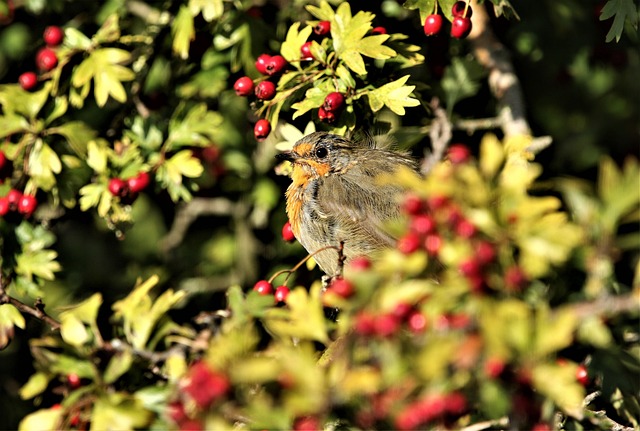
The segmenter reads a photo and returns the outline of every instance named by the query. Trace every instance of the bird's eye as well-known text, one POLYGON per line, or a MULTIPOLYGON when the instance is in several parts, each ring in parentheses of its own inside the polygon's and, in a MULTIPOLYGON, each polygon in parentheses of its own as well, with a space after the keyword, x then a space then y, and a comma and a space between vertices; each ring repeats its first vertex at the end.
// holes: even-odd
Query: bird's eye
POLYGON ((328 151, 327 148, 323 147, 321 147, 317 149, 316 148, 315 155, 318 159, 322 159, 326 157, 328 155, 328 151))

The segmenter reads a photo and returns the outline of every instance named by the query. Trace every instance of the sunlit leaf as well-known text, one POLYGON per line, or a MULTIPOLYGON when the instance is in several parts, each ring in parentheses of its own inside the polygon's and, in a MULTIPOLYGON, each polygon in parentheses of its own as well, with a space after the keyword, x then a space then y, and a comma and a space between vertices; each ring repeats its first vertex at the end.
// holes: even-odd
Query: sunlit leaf
POLYGON ((421 103, 416 99, 410 96, 416 86, 407 86, 405 84, 410 76, 406 75, 397 80, 393 81, 367 93, 370 107, 375 112, 386 106, 398 115, 405 115, 405 107, 410 107, 417 106, 421 103))
POLYGON ((189 55, 189 49, 191 42, 195 37, 195 31, 194 27, 193 16, 187 5, 182 5, 172 23, 171 31, 173 38, 173 42, 172 46, 173 52, 183 59, 187 59, 189 55))
POLYGON ((55 430, 63 413, 63 410, 59 408, 50 408, 48 409, 41 409, 29 414, 22 419, 19 425, 19 431, 44 430, 55 430))

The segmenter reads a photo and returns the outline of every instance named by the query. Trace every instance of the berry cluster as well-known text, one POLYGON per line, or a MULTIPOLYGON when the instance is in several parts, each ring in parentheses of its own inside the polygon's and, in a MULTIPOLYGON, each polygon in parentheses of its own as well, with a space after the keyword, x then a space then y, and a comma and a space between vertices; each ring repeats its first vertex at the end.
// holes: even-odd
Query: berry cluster
MULTIPOLYGON (((64 38, 64 32, 59 26, 49 26, 44 30, 43 39, 46 46, 40 49, 37 53, 35 58, 35 62, 38 70, 42 72, 48 72, 54 69, 58 63, 58 58, 54 48, 60 45, 64 38)), ((36 73, 32 71, 28 71, 21 74, 18 79, 18 83, 24 90, 29 91, 35 89, 38 81, 38 77, 36 73)))
POLYGON ((420 428, 426 424, 436 421, 444 421, 459 417, 467 411, 467 402, 466 398, 463 394, 456 392, 445 394, 429 394, 420 399, 413 402, 402 409, 395 418, 395 425, 398 430, 412 430, 420 428))
POLYGON ((137 198, 138 194, 149 186, 151 179, 149 173, 143 171, 137 175, 126 180, 119 178, 110 178, 108 185, 108 190, 113 196, 118 197, 126 203, 132 203, 137 198))
POLYGON ((284 304, 289 294, 290 290, 286 285, 281 285, 274 289, 272 283, 266 280, 260 280, 254 285, 253 290, 257 292, 261 295, 274 295, 274 302, 277 304, 284 304))
MULTIPOLYGON (((460 207, 446 196, 434 195, 426 199, 422 199, 414 195, 408 195, 405 200, 403 207, 404 211, 409 217, 409 230, 397 241, 397 249, 406 254, 410 254, 422 249, 432 258, 438 258, 445 241, 463 241, 471 246, 472 253, 467 256, 460 256, 454 260, 459 273, 467 279, 472 291, 477 292, 483 292, 488 286, 487 271, 492 269, 498 253, 498 245, 490 240, 483 237, 474 223, 465 217, 460 207)), ((518 265, 505 268, 500 285, 493 281, 492 288, 510 291, 518 291, 525 287, 528 281, 526 274, 518 265)), ((463 165, 470 160, 471 154, 468 148, 461 144, 450 145, 447 156, 452 165, 463 165)))
MULTIPOLYGON (((450 33, 452 37, 460 39, 468 36, 471 31, 472 27, 471 17, 473 12, 468 0, 466 1, 457 1, 452 7, 452 11, 453 19, 451 25, 451 29, 450 33)), ((441 32, 443 24, 443 16, 435 13, 428 16, 427 17, 424 24, 424 31, 425 35, 430 36, 436 35, 441 32)))
MULTIPOLYGON (((281 55, 276 55, 262 54, 256 59, 255 68, 267 79, 258 80, 254 81, 248 76, 241 77, 236 80, 233 87, 237 95, 243 97, 249 97, 253 95, 259 101, 268 101, 273 99, 276 94, 276 84, 268 79, 280 74, 286 70, 288 63, 281 55)), ((271 125, 267 119, 259 119, 254 126, 254 135, 258 141, 264 140, 271 133, 271 125)))
POLYGON ((179 399, 177 399, 167 405, 168 410, 167 415, 182 429, 204 429, 204 425, 199 418, 201 412, 204 412, 227 395, 231 388, 231 384, 227 376, 222 372, 212 369, 209 365, 202 361, 198 361, 191 365, 186 374, 179 383, 180 388, 179 395, 179 399))
POLYGON ((35 211, 37 207, 37 200, 34 195, 24 194, 18 190, 14 189, 10 189, 6 196, 0 197, 0 216, 7 217, 13 214, 17 214, 24 218, 29 218, 35 211))

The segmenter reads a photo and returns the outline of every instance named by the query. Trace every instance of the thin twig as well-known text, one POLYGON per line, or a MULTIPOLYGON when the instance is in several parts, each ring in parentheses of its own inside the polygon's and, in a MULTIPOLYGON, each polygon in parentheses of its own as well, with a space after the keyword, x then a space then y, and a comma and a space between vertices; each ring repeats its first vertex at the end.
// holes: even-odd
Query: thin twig
POLYGON ((429 129, 429 134, 431 142, 431 152, 425 155, 424 161, 421 166, 421 173, 425 175, 429 173, 432 168, 444 157, 444 152, 452 137, 452 125, 448 118, 445 110, 440 105, 439 99, 434 97, 430 102, 430 106, 434 114, 434 118, 429 129))

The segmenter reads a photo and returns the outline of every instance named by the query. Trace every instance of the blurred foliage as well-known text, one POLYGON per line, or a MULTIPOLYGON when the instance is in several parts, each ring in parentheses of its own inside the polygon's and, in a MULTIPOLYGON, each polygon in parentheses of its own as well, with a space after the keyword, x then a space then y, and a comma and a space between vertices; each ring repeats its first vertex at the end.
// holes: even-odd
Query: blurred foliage
MULTIPOLYGON (((0 307, 0 428, 221 428, 241 422, 255 429, 304 427, 411 428, 443 424, 456 428, 508 416, 513 427, 528 427, 539 421, 569 429, 608 429, 617 423, 638 428, 639 392, 638 312, 640 268, 638 165, 640 103, 637 6, 628 0, 532 2, 486 1, 493 30, 511 52, 535 136, 552 135, 554 144, 531 160, 530 137, 503 138, 495 128, 465 133, 458 122, 495 116, 496 103, 466 40, 424 36, 421 24, 435 6, 434 0, 293 2, 270 0, 148 1, 0 0, 0 150, 7 156, 9 169, 1 168, 0 198, 14 190, 37 197, 38 207, 32 217, 13 212, 0 219, 2 303, 0 307), (278 233, 286 220, 283 192, 288 182, 272 156, 312 130, 389 133, 419 158, 431 150, 427 132, 433 121, 428 101, 439 96, 454 126, 454 141, 466 143, 477 157, 464 164, 439 163, 422 183, 404 179, 423 203, 440 195, 475 227, 473 240, 461 237, 441 218, 442 249, 436 258, 423 247, 409 254, 393 249, 369 269, 346 273, 356 292, 347 299, 323 293, 317 270, 299 269, 284 281, 291 289, 285 305, 250 290, 252 283, 293 265, 306 254, 300 245, 283 243, 278 233), (280 53, 290 65, 276 80, 277 96, 269 102, 235 96, 232 83, 243 74, 262 81, 254 62, 262 53, 280 53), (59 63, 51 71, 39 71, 35 91, 21 89, 17 77, 33 69, 48 24, 64 28, 64 44, 53 48, 59 63), (497 255, 484 270, 481 287, 459 272, 481 242, 491 244, 497 255), (335 124, 318 121, 317 112, 328 92, 345 92, 347 105, 335 124), (61 328, 51 332, 46 323, 21 314, 7 296, 31 306, 40 296, 61 328), (111 179, 133 180, 148 173, 151 184, 138 193, 113 195, 111 179), (260 116, 270 119, 274 129, 267 141, 256 143, 251 126, 260 116), (369 317, 381 328, 396 325, 391 337, 361 330, 369 317), (318 39, 311 30, 320 19, 332 22, 331 36, 318 39), (419 331, 408 315, 389 317, 402 304, 410 304, 413 318, 427 322, 419 331), (299 46, 309 39, 314 60, 302 60, 299 46), (581 366, 589 371, 586 386, 574 378, 581 366), (597 305, 622 298, 628 300, 617 308, 597 305), (381 25, 387 34, 370 34, 381 25)), ((411 232, 410 215, 394 229, 400 236, 411 232)), ((453 1, 437 2, 448 19, 453 1)))

